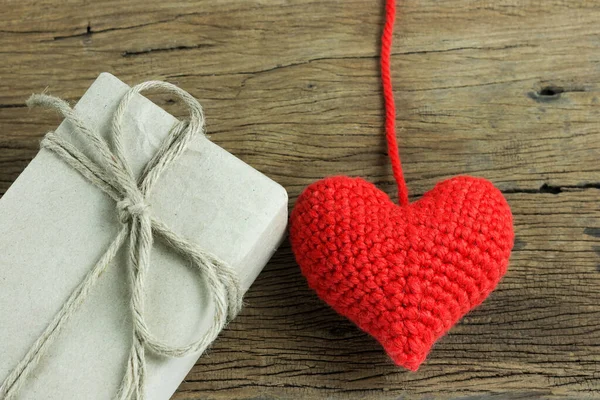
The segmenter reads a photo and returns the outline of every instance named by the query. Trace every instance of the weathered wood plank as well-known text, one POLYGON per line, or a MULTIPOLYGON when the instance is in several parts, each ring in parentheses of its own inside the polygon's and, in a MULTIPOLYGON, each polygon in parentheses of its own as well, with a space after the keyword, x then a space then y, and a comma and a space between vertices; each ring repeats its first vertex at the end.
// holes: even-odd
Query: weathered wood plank
MULTIPOLYGON (((342 173, 367 176, 389 188, 391 181, 382 137, 381 108, 375 59, 352 59, 348 60, 324 60, 292 67, 275 69, 268 73, 202 77, 180 77, 172 80, 199 97, 206 108, 209 131, 216 142, 283 183, 295 195, 307 184, 323 175, 342 173), (281 151, 283 143, 289 151, 281 151)), ((600 130, 597 129, 598 110, 597 91, 561 93, 557 99, 541 103, 530 98, 535 83, 532 79, 526 87, 519 83, 502 84, 496 89, 473 87, 437 90, 427 96, 401 92, 398 96, 401 149, 408 181, 414 193, 423 193, 442 177, 464 173, 486 176, 505 190, 535 190, 546 184, 553 186, 598 184, 600 130)), ((16 108, 0 109, 0 117, 10 135, 4 141, 10 140, 11 146, 33 148, 44 127, 32 135, 32 125, 23 124, 23 117, 31 118, 27 109, 16 108)), ((443 55, 430 56, 430 61, 442 63, 443 55)))
MULTIPOLYGON (((599 121, 600 65, 600 1, 532 0, 400 0, 393 63, 401 150, 408 182, 414 199, 445 177, 463 173, 484 176, 494 181, 507 195, 516 217, 517 242, 509 273, 491 298, 454 328, 436 347, 428 363, 415 375, 393 367, 375 342, 325 306, 307 288, 286 243, 247 295, 248 306, 200 361, 176 395, 175 399, 326 398, 471 397, 475 398, 600 397, 600 222, 600 128, 599 121)), ((28 112, 23 103, 27 96, 48 87, 51 92, 76 101, 101 71, 110 71, 130 84, 149 79, 166 79, 193 93, 204 104, 212 140, 286 186, 292 203, 305 185, 327 174, 364 175, 389 193, 394 191, 382 135, 382 106, 377 58, 382 19, 382 2, 293 0, 231 1, 166 1, 0 0, 0 196, 36 153, 41 135, 60 121, 52 113, 28 112)), ((154 100, 178 116, 180 106, 164 95, 154 100)))
POLYGON ((484 304, 470 314, 435 346, 430 358, 416 374, 393 367, 375 341, 329 309, 308 289, 286 245, 271 262, 247 295, 248 307, 217 340, 208 356, 201 359, 182 387, 175 399, 288 398, 397 398, 418 396, 472 396, 504 393, 505 398, 559 397, 568 393, 571 397, 598 396, 600 388, 600 374, 598 370, 600 330, 600 267, 598 239, 600 215, 597 190, 576 190, 557 194, 512 194, 507 196, 515 216, 517 244, 512 257, 510 270, 498 288, 484 304))
MULTIPOLYGON (((3 88, 0 104, 16 107, 33 91, 46 87, 68 98, 77 99, 100 70, 110 70, 131 83, 151 77, 172 80, 199 96, 207 108, 210 127, 219 143, 231 142, 229 149, 245 157, 266 172, 294 174, 293 192, 320 175, 343 172, 366 175, 388 187, 390 183, 381 135, 381 106, 376 56, 380 17, 379 10, 364 2, 337 3, 297 1, 234 9, 232 3, 181 9, 151 2, 145 11, 135 8, 129 11, 144 16, 129 29, 132 17, 108 7, 88 7, 89 16, 83 17, 77 2, 49 9, 50 15, 33 15, 48 25, 41 33, 5 33, 0 38, 6 62, 0 66, 1 81, 11 86, 3 88), (277 151, 283 141, 289 143, 297 153, 266 159, 261 152, 277 151), (78 22, 72 37, 66 17, 78 21, 74 16, 99 26, 97 33, 78 22), (303 163, 299 156, 318 158, 317 162, 303 163), (162 20, 155 15, 164 11, 162 20)), ((598 58, 594 53, 600 30, 594 22, 600 13, 592 7, 556 2, 552 13, 535 1, 487 3, 464 1, 427 4, 409 2, 401 7, 394 61, 402 150, 409 180, 415 193, 424 193, 438 178, 464 172, 488 176, 504 189, 538 189, 545 183, 552 186, 597 184, 598 153, 598 58), (539 95, 547 86, 564 92, 554 95, 539 95), (519 4, 529 7, 528 12, 517 10, 519 4), (458 14, 453 7, 467 7, 458 14), (418 29, 428 18, 433 22, 418 29), (576 58, 573 51, 587 55, 576 58)), ((11 32, 27 31, 14 20, 11 32)), ((29 135, 28 127, 14 128, 19 135, 29 135)))

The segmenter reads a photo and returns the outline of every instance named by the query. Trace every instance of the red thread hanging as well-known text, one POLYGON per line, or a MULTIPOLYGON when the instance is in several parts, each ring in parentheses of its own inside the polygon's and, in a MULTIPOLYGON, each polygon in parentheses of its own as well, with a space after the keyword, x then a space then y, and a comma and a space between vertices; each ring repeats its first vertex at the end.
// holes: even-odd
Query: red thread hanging
POLYGON ((381 42, 381 78, 382 82, 385 112, 385 127, 388 152, 394 177, 397 184, 398 192, 398 201, 401 206, 405 206, 409 204, 408 195, 408 191, 404 177, 398 148, 395 124, 396 113, 391 73, 391 51, 393 40, 393 34, 396 12, 395 0, 388 0, 386 3, 386 17, 381 42))

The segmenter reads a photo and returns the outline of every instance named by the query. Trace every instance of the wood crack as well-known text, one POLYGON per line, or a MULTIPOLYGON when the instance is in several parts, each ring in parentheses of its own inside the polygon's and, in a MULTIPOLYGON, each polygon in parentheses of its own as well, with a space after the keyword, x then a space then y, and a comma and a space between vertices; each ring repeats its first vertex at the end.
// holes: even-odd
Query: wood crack
POLYGON ((144 54, 162 52, 168 52, 182 50, 192 50, 202 48, 207 48, 215 46, 211 44, 198 44, 200 45, 185 46, 187 45, 169 47, 159 48, 150 48, 138 51, 124 51, 122 54, 123 57, 130 57, 144 54))
MULTIPOLYGON (((373 54, 369 55, 342 56, 336 57, 319 57, 301 61, 284 64, 279 64, 275 66, 263 69, 250 71, 243 71, 224 73, 218 73, 180 74, 168 75, 167 78, 199 77, 208 76, 222 76, 251 75, 265 73, 281 69, 305 65, 321 61, 351 60, 370 59, 379 59, 379 54, 373 54)), ((511 45, 499 47, 461 47, 445 49, 416 51, 398 52, 392 53, 391 56, 396 57, 406 55, 413 55, 451 52, 467 50, 481 50, 485 51, 509 49, 523 47, 532 47, 532 45, 518 44, 520 45, 511 45)), ((519 82, 523 80, 510 80, 512 81, 494 82, 485 84, 427 89, 421 89, 424 90, 451 89, 478 86, 482 86, 494 84, 519 82)))
POLYGON ((431 54, 437 53, 458 52, 468 50, 475 50, 490 51, 505 50, 517 48, 526 48, 524 47, 533 48, 538 47, 537 45, 527 44, 517 44, 513 45, 509 45, 497 47, 488 47, 466 46, 435 50, 429 50, 411 51, 392 54, 393 56, 398 55, 408 55, 431 54))
MULTIPOLYGON (((559 194, 569 190, 600 189, 600 182, 596 183, 586 183, 574 185, 550 185, 545 183, 538 188, 506 188, 499 190, 504 194, 559 194)), ((377 186, 394 185, 394 183, 386 180, 386 181, 377 180, 372 182, 377 186)), ((425 193, 410 193, 410 197, 411 201, 415 201, 423 196, 425 193)))
POLYGON ((528 93, 528 97, 535 101, 539 103, 546 103, 555 101, 560 99, 563 93, 581 93, 588 92, 589 88, 582 86, 563 86, 547 85, 538 91, 530 92, 528 93))
POLYGON ((566 190, 575 190, 579 189, 583 190, 588 189, 600 189, 600 182, 594 182, 592 183, 586 183, 574 185, 550 185, 545 183, 537 189, 515 188, 503 189, 501 193, 508 194, 524 193, 535 194, 558 194, 562 193, 566 190))
POLYGON ((19 108, 25 108, 27 107, 25 103, 16 103, 10 104, 10 103, 8 104, 0 104, 0 109, 19 108))
MULTIPOLYGON (((169 79, 187 77, 221 76, 250 75, 265 73, 281 69, 300 66, 320 61, 329 61, 349 59, 373 59, 379 57, 376 55, 369 55, 367 56, 353 56, 331 57, 321 57, 310 59, 304 61, 294 62, 286 64, 278 64, 275 66, 263 69, 250 71, 243 71, 222 73, 218 73, 180 74, 169 75, 165 78, 169 79)), ((398 55, 399 53, 392 55, 398 55)))
MULTIPOLYGON (((96 34, 116 31, 129 30, 144 27, 160 24, 172 22, 177 20, 183 17, 200 14, 198 13, 191 13, 187 14, 178 14, 172 18, 161 20, 153 21, 146 23, 140 24, 121 27, 108 28, 99 30, 93 30, 89 22, 87 26, 85 32, 76 33, 76 34, 57 36, 54 37, 50 40, 42 40, 42 42, 56 41, 75 38, 81 37, 85 37, 90 36, 96 34)), ((48 31, 28 31, 26 32, 12 32, 15 33, 53 33, 48 31)))

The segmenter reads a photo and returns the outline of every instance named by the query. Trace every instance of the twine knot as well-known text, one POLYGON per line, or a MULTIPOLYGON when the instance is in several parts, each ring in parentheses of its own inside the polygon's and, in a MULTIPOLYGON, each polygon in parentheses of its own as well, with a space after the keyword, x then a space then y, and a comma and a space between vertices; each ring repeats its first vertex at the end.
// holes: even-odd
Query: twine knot
POLYGON ((117 395, 118 400, 143 399, 146 368, 146 350, 165 357, 181 357, 196 353, 201 354, 215 338, 228 321, 238 313, 242 305, 242 292, 237 275, 228 264, 178 235, 151 214, 146 200, 154 185, 165 170, 181 156, 195 135, 203 134, 204 118, 201 106, 190 94, 169 83, 157 81, 150 81, 138 85, 128 90, 120 102, 112 121, 112 148, 95 130, 91 129, 64 100, 48 95, 32 95, 26 104, 30 106, 43 106, 57 110, 72 124, 74 131, 84 135, 95 154, 94 161, 64 137, 50 131, 42 141, 41 147, 52 152, 115 201, 119 220, 123 225, 114 240, 104 254, 69 297, 59 312, 23 358, 0 386, 0 399, 6 400, 14 398, 25 381, 69 319, 83 302, 92 288, 128 238, 128 267, 131 298, 130 306, 133 323, 132 330, 132 342, 125 373, 117 395), (145 322, 145 281, 150 264, 150 256, 155 236, 180 255, 184 256, 201 275, 215 309, 213 323, 199 339, 186 346, 172 346, 155 337, 145 322), (122 143, 122 119, 127 105, 138 92, 154 88, 161 89, 180 98, 190 111, 190 120, 175 124, 158 150, 142 171, 140 178, 136 178, 126 157, 122 143))
POLYGON ((150 207, 140 195, 140 198, 135 200, 131 198, 127 197, 122 199, 118 201, 116 205, 119 221, 123 224, 127 224, 132 221, 134 217, 140 218, 144 215, 149 215, 149 211, 150 207))

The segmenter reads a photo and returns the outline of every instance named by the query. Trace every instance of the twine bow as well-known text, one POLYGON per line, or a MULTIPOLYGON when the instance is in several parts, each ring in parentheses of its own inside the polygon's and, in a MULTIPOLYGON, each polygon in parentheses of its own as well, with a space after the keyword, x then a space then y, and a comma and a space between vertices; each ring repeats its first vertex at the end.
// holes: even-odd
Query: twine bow
POLYGON ((104 254, 73 292, 50 324, 19 363, 0 386, 0 399, 14 399, 22 385, 66 323, 86 298, 89 292, 128 238, 128 267, 131 296, 130 306, 133 322, 132 343, 125 373, 117 395, 118 400, 143 399, 146 364, 145 354, 146 348, 165 357, 180 357, 205 350, 229 320, 236 316, 242 305, 242 294, 237 276, 229 265, 179 236, 152 215, 147 199, 154 185, 165 170, 181 156, 195 135, 203 134, 204 118, 201 106, 190 94, 171 84, 158 81, 148 81, 129 89, 120 102, 112 122, 112 150, 104 139, 86 125, 66 102, 58 98, 42 94, 32 95, 27 102, 28 106, 41 106, 55 109, 72 123, 74 129, 87 139, 98 160, 92 160, 70 142, 53 132, 49 132, 42 141, 41 147, 51 151, 115 201, 118 218, 122 227, 104 254), (145 282, 150 263, 150 255, 155 236, 161 239, 173 250, 189 260, 205 280, 207 288, 215 306, 214 320, 209 330, 196 341, 186 346, 172 346, 156 338, 149 329, 145 320, 145 282), (125 156, 122 141, 122 121, 125 110, 134 95, 149 89, 161 89, 180 98, 190 111, 190 118, 175 125, 154 156, 145 167, 138 183, 125 156))

